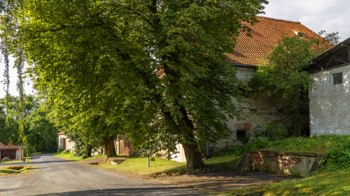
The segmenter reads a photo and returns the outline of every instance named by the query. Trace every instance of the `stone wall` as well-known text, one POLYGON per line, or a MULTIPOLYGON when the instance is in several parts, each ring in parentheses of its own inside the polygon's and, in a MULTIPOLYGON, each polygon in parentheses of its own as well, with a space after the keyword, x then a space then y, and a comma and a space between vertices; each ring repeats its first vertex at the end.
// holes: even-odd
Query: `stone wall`
POLYGON ((261 171, 274 172, 286 174, 295 175, 305 176, 311 173, 316 171, 320 165, 319 161, 324 157, 323 153, 316 153, 310 152, 302 153, 290 152, 268 151, 247 151, 241 156, 240 160, 236 163, 235 168, 237 170, 256 170, 261 171))
MULTIPOLYGON (((243 102, 244 109, 243 114, 244 120, 238 121, 234 118, 230 119, 228 123, 229 128, 232 130, 232 138, 227 140, 223 140, 215 144, 211 142, 210 146, 213 150, 223 148, 229 145, 242 145, 242 143, 237 140, 237 130, 245 130, 248 136, 255 135, 256 131, 261 131, 265 129, 261 123, 267 123, 276 122, 282 124, 288 124, 287 120, 284 117, 283 113, 279 113, 277 108, 273 105, 269 104, 267 96, 266 98, 254 92, 249 92, 243 102)), ((252 67, 238 67, 238 71, 237 76, 239 80, 247 84, 250 82, 253 77, 253 73, 255 72, 256 68, 252 67)))
POLYGON ((310 132, 311 136, 316 135, 328 134, 332 134, 345 135, 350 134, 350 117, 349 113, 350 103, 349 97, 350 93, 349 85, 350 73, 350 65, 340 67, 331 69, 326 71, 322 71, 312 75, 312 79, 314 82, 312 89, 309 90, 310 104, 310 132), (333 84, 333 74, 337 73, 343 73, 343 82, 340 84, 333 84))

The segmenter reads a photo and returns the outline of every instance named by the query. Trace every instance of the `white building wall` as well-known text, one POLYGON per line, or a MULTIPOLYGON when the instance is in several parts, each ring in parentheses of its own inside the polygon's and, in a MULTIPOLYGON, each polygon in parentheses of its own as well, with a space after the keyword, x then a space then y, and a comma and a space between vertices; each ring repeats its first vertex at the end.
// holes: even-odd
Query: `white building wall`
POLYGON ((58 148, 63 148, 63 138, 66 138, 66 150, 73 150, 75 147, 75 143, 74 141, 70 141, 69 138, 66 137, 66 135, 58 135, 58 148))
POLYGON ((315 135, 330 134, 334 134, 343 135, 350 134, 350 116, 349 112, 350 106, 350 90, 349 86, 350 74, 350 65, 345 66, 325 71, 322 71, 311 76, 313 81, 314 81, 313 88, 309 90, 310 104, 310 132, 311 136, 315 135), (343 83, 339 84, 333 84, 333 74, 337 73, 343 73, 343 83))

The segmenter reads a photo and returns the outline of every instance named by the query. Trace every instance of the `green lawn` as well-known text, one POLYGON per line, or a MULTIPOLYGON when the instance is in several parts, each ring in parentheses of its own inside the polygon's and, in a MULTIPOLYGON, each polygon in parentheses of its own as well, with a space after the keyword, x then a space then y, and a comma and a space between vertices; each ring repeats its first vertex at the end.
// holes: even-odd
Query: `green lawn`
POLYGON ((337 172, 321 172, 305 178, 299 179, 287 180, 280 183, 270 183, 264 186, 260 187, 254 187, 233 189, 220 194, 221 195, 248 195, 252 193, 261 193, 258 195, 269 196, 276 196, 281 195, 285 196, 294 195, 302 196, 313 195, 325 196, 332 195, 337 195, 341 196, 350 195, 350 171, 339 171, 337 172))
MULTIPOLYGON (((110 162, 104 163, 99 166, 101 167, 111 169, 143 175, 162 174, 160 173, 172 174, 172 175, 185 173, 186 163, 181 163, 174 161, 157 158, 155 158, 155 161, 150 161, 150 167, 147 167, 147 158, 141 157, 133 157, 128 159, 121 164, 116 166, 111 165, 110 162)), ((227 156, 222 157, 218 157, 209 159, 204 161, 206 165, 205 169, 211 170, 215 170, 225 168, 228 164, 232 168, 239 157, 227 156)))
POLYGON ((133 157, 128 159, 119 165, 115 166, 111 165, 110 162, 100 164, 100 167, 110 169, 114 169, 120 171, 134 173, 142 175, 147 175, 159 173, 175 173, 181 171, 185 169, 186 165, 185 163, 180 163, 163 159, 155 158, 154 161, 150 161, 150 167, 147 167, 147 158, 143 157, 133 157))
POLYGON ((70 153, 64 152, 62 153, 54 153, 51 155, 58 157, 68 160, 78 161, 87 160, 98 158, 106 158, 106 155, 98 155, 86 158, 85 159, 81 157, 76 157, 74 153, 70 153))
POLYGON ((14 175, 25 174, 29 172, 34 169, 33 167, 29 166, 3 166, 1 167, 0 168, 0 176, 14 175))
POLYGON ((6 161, 4 162, 0 161, 0 164, 5 164, 16 163, 20 163, 24 161, 16 160, 12 160, 14 161, 6 161))

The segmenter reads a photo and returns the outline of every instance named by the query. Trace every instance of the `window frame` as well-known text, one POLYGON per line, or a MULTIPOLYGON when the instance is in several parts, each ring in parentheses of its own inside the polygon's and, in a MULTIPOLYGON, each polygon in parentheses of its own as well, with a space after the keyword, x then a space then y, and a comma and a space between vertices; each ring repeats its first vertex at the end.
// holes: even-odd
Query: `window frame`
POLYGON ((343 73, 341 72, 337 73, 332 74, 332 85, 342 84, 343 82, 343 73), (341 76, 341 82, 337 83, 335 83, 335 76, 340 74, 341 76))

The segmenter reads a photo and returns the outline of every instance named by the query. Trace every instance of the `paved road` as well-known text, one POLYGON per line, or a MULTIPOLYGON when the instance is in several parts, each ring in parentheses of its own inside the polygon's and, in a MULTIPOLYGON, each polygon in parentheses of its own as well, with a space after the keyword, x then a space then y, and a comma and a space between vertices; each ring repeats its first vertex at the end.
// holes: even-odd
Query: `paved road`
POLYGON ((187 188, 179 187, 156 180, 140 179, 130 178, 110 172, 98 169, 79 163, 65 160, 49 155, 36 155, 32 157, 32 162, 29 164, 36 167, 36 171, 32 173, 24 175, 0 177, 0 195, 58 195, 56 196, 67 195, 149 195, 204 195, 203 193, 187 188))

